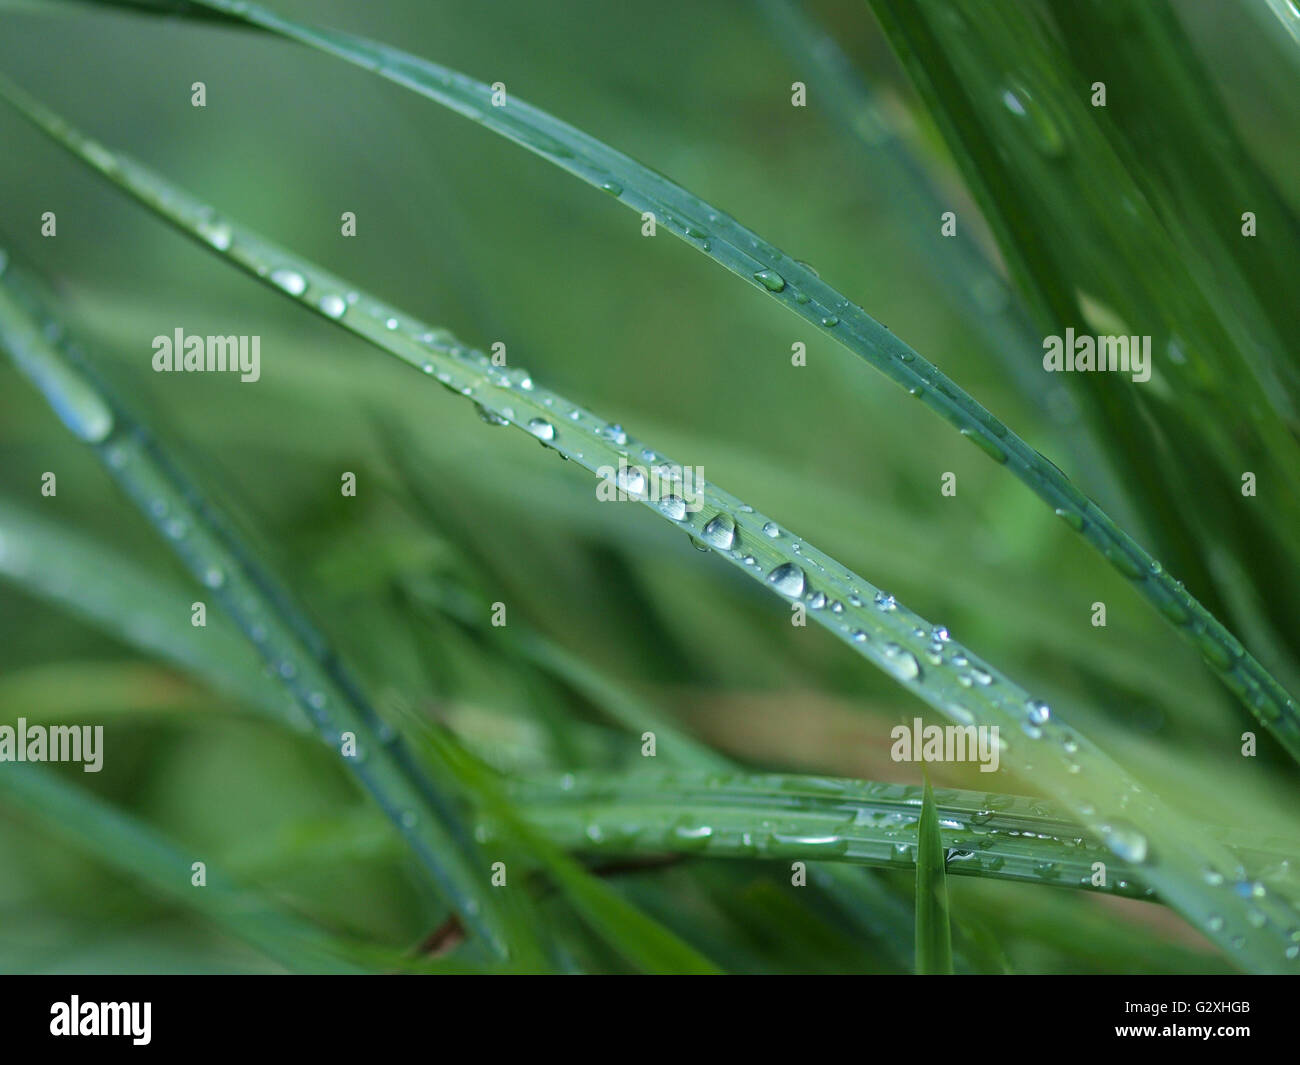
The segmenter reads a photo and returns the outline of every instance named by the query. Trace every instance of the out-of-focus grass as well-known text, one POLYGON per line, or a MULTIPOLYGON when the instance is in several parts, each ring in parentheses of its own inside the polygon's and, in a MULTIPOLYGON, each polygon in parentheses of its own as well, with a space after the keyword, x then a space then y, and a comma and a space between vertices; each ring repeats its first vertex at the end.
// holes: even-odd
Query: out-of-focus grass
MULTIPOLYGON (((782 518, 1047 699, 1172 803, 1202 821, 1294 839, 1294 773, 1264 736, 1256 760, 1238 754, 1249 719, 1120 576, 1086 551, 1012 479, 825 339, 671 241, 642 239, 635 217, 516 149, 362 72, 251 33, 70 6, 57 23, 38 12, 6 15, 0 67, 59 110, 305 255, 485 347, 498 339, 543 382, 621 420, 629 432, 704 463, 706 477, 782 518), (342 210, 358 213, 358 237, 337 235, 342 210), (192 81, 208 83, 209 107, 189 107, 192 81), (958 474, 958 496, 938 495, 941 472, 958 474), (1107 628, 1089 625, 1092 602, 1108 603, 1107 628), (808 344, 808 367, 790 366, 792 342, 808 344)), ((484 758, 508 771, 633 770, 640 762, 636 707, 645 704, 753 768, 917 780, 885 757, 889 725, 926 712, 913 698, 815 629, 792 629, 785 611, 634 508, 595 505, 589 481, 525 443, 486 430, 469 411, 205 257, 0 112, 9 165, 0 170, 6 243, 58 283, 63 317, 94 345, 103 369, 239 518, 372 690, 448 725, 484 758), (191 333, 260 333, 264 379, 256 385, 148 372, 149 339, 181 326, 191 333), (468 580, 472 604, 508 603, 507 640, 454 609, 468 580), (359 472, 358 498, 338 497, 340 471, 359 472), (611 688, 629 707, 618 728, 607 712, 611 688), (59 237, 38 236, 44 210, 58 212, 59 237)), ((1166 522, 1126 478, 1157 457, 1173 513, 1196 513, 1180 451, 1121 449, 1074 380, 1049 403, 1005 369, 1008 358, 1035 370, 1042 351, 993 352, 969 315, 969 295, 935 281, 939 222, 903 211, 873 179, 872 161, 821 99, 823 85, 755 13, 689 4, 657 5, 654 19, 604 6, 511 3, 353 5, 279 2, 282 12, 393 42, 496 82, 646 161, 799 256, 941 367, 1139 534, 1188 564, 1175 570, 1281 679, 1292 684, 1295 559, 1277 515, 1296 502, 1274 481, 1239 523, 1240 497, 1193 521, 1166 522), (794 79, 810 85, 809 108, 788 106, 794 79)), ((190 661, 174 630, 137 641, 95 609, 99 582, 154 616, 197 592, 9 365, 0 362, 0 573, 22 579, 0 583, 0 715, 81 722, 127 681, 109 725, 105 773, 76 782, 233 873, 255 868, 269 895, 325 926, 397 950, 421 944, 447 917, 327 754, 237 710, 276 702, 278 691, 241 667, 219 680, 190 661), (99 580, 61 585, 51 526, 99 580), (335 824, 351 818, 385 844, 350 846, 335 824), (59 471, 58 497, 39 496, 42 471, 59 471)), ((711 959, 733 970, 909 970, 912 936, 891 940, 886 915, 911 920, 910 874, 868 874, 850 912, 834 893, 791 888, 788 865, 683 858, 662 867, 610 869, 608 883, 711 959)), ((48 952, 13 934, 0 937, 0 968, 252 968, 266 965, 183 911, 165 911, 121 873, 46 840, 43 826, 0 804, 0 907, 46 933, 48 952)), ((1194 932, 1148 919, 1152 904, 950 877, 957 969, 1188 971, 1225 965, 1194 932)), ((1287 58, 1265 22, 1173 4, 1252 161, 1267 175, 1294 170, 1296 99, 1273 91, 1287 58), (1263 44, 1249 64, 1237 39, 1263 44)), ((914 155, 962 212, 969 201, 865 6, 813 5, 914 155)), ((582 967, 623 966, 560 898, 529 884, 582 967)), ((990 780, 958 768, 935 782, 1034 795, 1033 773, 990 780)), ((1227 376, 1226 391, 1156 408, 1168 428, 1248 384, 1227 376)), ((1067 186, 1049 167, 1020 198, 1027 210, 1067 186)), ((1235 305, 1190 258, 1203 297, 1221 317, 1235 305)), ((1158 330, 1140 309, 1126 311, 1136 333, 1158 330)), ((1071 267, 1069 230, 1056 229, 1060 263, 1071 267)), ((1294 210, 1294 189, 1282 186, 1276 210, 1294 210)), ((1294 362, 1293 340, 1270 356, 1294 362)))

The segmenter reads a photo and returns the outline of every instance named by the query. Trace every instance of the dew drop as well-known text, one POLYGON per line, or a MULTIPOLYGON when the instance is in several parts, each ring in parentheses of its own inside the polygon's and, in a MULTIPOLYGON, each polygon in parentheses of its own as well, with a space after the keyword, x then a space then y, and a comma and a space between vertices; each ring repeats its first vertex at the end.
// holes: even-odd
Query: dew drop
POLYGON ((735 541, 736 529, 734 521, 724 513, 719 513, 705 525, 702 531, 703 539, 713 546, 722 550, 729 550, 735 541))
POLYGON ((538 418, 533 418, 528 423, 527 427, 530 432, 539 439, 543 441, 551 441, 555 439, 556 434, 554 426, 549 422, 544 419, 538 418))
POLYGON ((890 643, 883 648, 886 659, 886 666, 895 676, 904 681, 913 681, 919 678, 921 674, 920 666, 915 656, 910 652, 896 644, 890 643))
POLYGON ((806 582, 805 574, 802 569, 792 563, 787 562, 777 567, 769 573, 767 578, 781 594, 794 598, 802 596, 806 582))
POLYGON ((271 272, 270 280, 284 291, 293 296, 301 296, 307 288, 307 283, 302 274, 295 270, 285 268, 281 268, 271 272))

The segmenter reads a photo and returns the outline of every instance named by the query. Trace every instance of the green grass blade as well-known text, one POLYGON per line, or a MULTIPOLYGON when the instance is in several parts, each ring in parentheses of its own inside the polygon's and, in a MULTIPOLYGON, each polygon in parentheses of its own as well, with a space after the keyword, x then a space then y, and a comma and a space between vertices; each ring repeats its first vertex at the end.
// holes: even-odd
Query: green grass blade
POLYGON ((953 971, 951 933, 948 896, 945 872, 945 854, 931 784, 926 779, 918 829, 915 900, 916 920, 916 973, 923 975, 951 975, 953 971))
MULTIPOLYGON (((681 512, 668 501, 656 501, 624 478, 631 496, 769 591, 805 605, 810 618, 955 723, 999 727, 1003 761, 1014 766, 1031 766, 1042 787, 1063 801, 1091 835, 1109 843, 1113 852, 1140 854, 1148 880, 1170 904, 1242 964, 1265 971, 1300 968, 1300 952, 1287 957, 1293 908, 1277 892, 1254 895, 1230 852, 1202 838, 1194 825, 1144 788, 1094 744, 1005 675, 951 639, 949 635, 804 540, 714 484, 704 484, 700 512, 681 512)), ((449 390, 476 403, 490 424, 511 426, 602 478, 648 452, 656 463, 682 467, 562 397, 536 385, 526 370, 495 368, 487 356, 373 298, 216 212, 145 168, 85 137, 47 109, 0 82, 0 89, 52 137, 189 236, 311 310, 431 376, 449 390)))
POLYGON ((659 224, 848 348, 926 404, 1026 484, 1105 558, 1194 646, 1262 725, 1300 762, 1300 704, 1186 588, 1053 465, 923 357, 799 261, 783 253, 721 211, 662 176, 543 111, 511 96, 504 107, 492 107, 492 88, 458 72, 381 44, 340 32, 305 25, 243 0, 196 0, 209 10, 233 15, 259 27, 358 65, 462 114, 607 192, 638 213, 652 212, 659 224))
POLYGON ((130 816, 113 808, 85 789, 65 782, 57 772, 30 764, 6 764, 0 774, 0 792, 8 806, 40 821, 43 826, 98 860, 144 882, 153 891, 198 912, 221 929, 245 941, 295 971, 323 973, 357 972, 362 970, 341 956, 337 943, 320 930, 286 912, 279 912, 256 892, 233 885, 215 867, 206 869, 206 887, 191 887, 193 857, 130 816))
POLYGON ((77 437, 92 447, 124 492, 149 519, 210 596, 226 610, 330 746, 385 811, 430 876, 473 929, 500 958, 539 962, 536 940, 525 921, 505 908, 500 895, 489 892, 487 863, 476 859, 474 844, 458 813, 413 767, 409 752, 397 733, 379 719, 323 639, 293 606, 292 596, 268 575, 238 542, 226 521, 171 463, 149 433, 109 397, 80 364, 77 351, 62 338, 62 327, 48 317, 32 284, 20 277, 16 266, 10 263, 0 280, 0 342, 77 437), (354 758, 341 755, 341 735, 352 731, 363 754, 354 758))
MULTIPOLYGON (((1107 108, 1089 106, 1087 87, 1094 79, 1077 69, 1035 7, 1007 5, 988 12, 978 4, 872 1, 876 15, 947 142, 1045 332, 1151 335, 1154 388, 1139 391, 1113 374, 1072 374, 1073 392, 1091 408, 1159 545, 1166 571, 1162 582, 1149 574, 1150 559, 1108 555, 1147 595, 1177 570, 1219 616, 1227 618, 1223 583, 1195 544, 1211 539, 1231 546, 1261 586, 1278 589, 1278 604, 1293 603, 1300 592, 1295 563, 1300 554, 1300 450, 1280 399, 1285 393, 1260 372, 1259 330, 1242 309, 1250 302, 1204 289, 1182 248, 1213 242, 1171 237, 1169 221, 1199 214, 1196 204, 1162 203, 1163 180, 1150 163, 1161 151, 1123 152, 1107 108), (1248 469, 1277 487, 1262 506, 1242 505, 1239 476, 1248 469), (1078 238, 1064 243, 1047 235, 1071 231, 1078 238)), ((1179 596, 1152 598, 1244 704, 1296 755, 1293 699, 1253 654, 1240 659, 1237 642, 1179 596)), ((1172 84, 1140 107, 1174 106, 1179 99, 1172 84)), ((1283 617, 1275 622, 1295 653, 1294 625, 1283 617)), ((1290 254, 1284 224, 1270 235, 1290 254)))
POLYGON ((304 731, 310 725, 284 689, 266 676, 263 665, 234 625, 218 612, 208 617, 203 640, 189 638, 189 626, 160 623, 159 619, 188 617, 195 592, 150 570, 83 534, 22 507, 0 501, 0 578, 88 619, 110 635, 177 666, 220 691, 227 692, 276 721, 304 731))
MULTIPOLYGON (((924 791, 920 786, 794 775, 640 771, 622 776, 591 772, 532 778, 512 784, 509 790, 528 818, 568 848, 594 855, 634 857, 662 853, 681 853, 706 857, 822 860, 887 868, 916 866, 924 791)), ((1142 899, 1158 898, 1139 862, 1126 862, 1086 838, 1081 825, 1049 800, 942 788, 934 795, 952 875, 1037 883, 1142 899), (1094 862, 1106 864, 1105 882, 1094 883, 1094 862)), ((1205 826, 1206 833, 1231 849, 1236 860, 1271 886, 1284 887, 1300 852, 1300 841, 1261 836, 1245 829, 1205 826)))

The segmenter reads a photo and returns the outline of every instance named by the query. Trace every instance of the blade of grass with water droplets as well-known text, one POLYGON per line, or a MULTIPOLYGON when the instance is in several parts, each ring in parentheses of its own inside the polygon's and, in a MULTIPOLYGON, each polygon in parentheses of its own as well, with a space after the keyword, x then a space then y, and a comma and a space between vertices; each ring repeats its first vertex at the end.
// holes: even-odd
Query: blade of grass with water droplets
POLYGON ((922 975, 951 975, 953 970, 948 895, 945 872, 945 853, 932 789, 928 777, 924 784, 918 831, 915 897, 916 927, 915 972, 922 975))
POLYGON ((379 718, 325 641, 294 606, 292 596, 258 565, 235 537, 228 523, 172 464, 150 434, 107 395, 82 360, 80 349, 63 339, 61 326, 49 318, 32 282, 21 277, 16 266, 9 262, 0 279, 0 342, 77 437, 92 447, 127 496, 151 521, 175 553, 232 618, 330 746, 391 819, 423 867, 472 929, 498 957, 536 964, 543 958, 533 928, 517 909, 521 904, 514 893, 492 892, 488 886, 488 863, 482 860, 456 806, 415 765, 401 737, 379 718), (357 756, 343 756, 341 738, 346 731, 356 735, 357 756))
MULTIPOLYGON (((596 771, 527 778, 509 786, 527 817, 569 848, 590 854, 637 856, 668 852, 731 858, 803 859, 904 869, 915 866, 923 788, 911 785, 796 775, 641 771, 621 776, 596 771)), ((1143 899, 1159 898, 1144 878, 1141 862, 1127 862, 1087 839, 1081 826, 1047 799, 940 788, 935 794, 937 816, 943 828, 948 873, 956 875, 1030 882, 1143 899), (1094 862, 1106 863, 1105 882, 1096 882, 1094 862)), ((1230 848, 1238 860, 1270 883, 1285 884, 1300 851, 1300 842, 1257 836, 1243 830, 1205 827, 1208 834, 1230 848)))
POLYGON ((1300 704, 1185 587, 1068 479, 1062 471, 1013 432, 938 369, 801 262, 781 252, 729 216, 664 177, 566 123, 512 96, 504 107, 493 107, 491 87, 456 71, 374 41, 297 22, 246 0, 195 0, 202 5, 362 67, 464 115, 614 196, 638 213, 652 212, 661 226, 772 297, 859 356, 929 406, 998 463, 1003 464, 1108 560, 1204 657, 1253 716, 1300 762, 1300 704))
POLYGON ((90 139, 1 79, 0 92, 60 143, 189 236, 311 310, 430 375, 451 392, 475 402, 487 424, 515 427, 601 478, 628 499, 639 502, 787 602, 804 604, 812 619, 958 725, 998 726, 1001 755, 1067 804, 1086 830, 1120 855, 1137 855, 1148 880, 1173 907, 1243 964, 1266 972, 1276 968, 1300 970, 1300 949, 1291 952, 1292 906, 1275 892, 1256 894, 1230 852, 1201 837, 1196 827, 1150 793, 1098 748, 1004 675, 953 641, 945 629, 931 624, 807 542, 714 484, 698 486, 700 509, 692 512, 678 495, 652 499, 642 462, 671 471, 685 468, 558 395, 535 385, 526 370, 495 368, 484 352, 467 349, 445 330, 430 328, 227 218, 140 165, 90 139))

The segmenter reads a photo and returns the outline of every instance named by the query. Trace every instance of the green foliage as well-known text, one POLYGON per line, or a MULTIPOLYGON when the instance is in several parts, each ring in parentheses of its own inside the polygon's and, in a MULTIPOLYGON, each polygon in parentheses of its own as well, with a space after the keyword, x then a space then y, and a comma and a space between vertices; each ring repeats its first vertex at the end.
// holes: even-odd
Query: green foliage
POLYGON ((93 57, 162 55, 86 122, 159 166, 98 142, 5 78, 0 95, 87 168, 77 176, 27 131, 3 126, 40 178, 40 201, 18 199, 0 250, 0 346, 50 408, 5 376, 0 520, 0 723, 106 717, 112 753, 101 778, 1 763, 0 889, 70 944, 111 919, 123 937, 103 958, 6 948, 0 969, 143 966, 308 971, 976 972, 1297 971, 1295 799, 1300 531, 1293 191, 1274 182, 1292 164, 1295 108, 1266 92, 1296 61, 1284 21, 1166 4, 870 2, 879 20, 784 0, 725 17, 670 6, 638 47, 667 49, 686 73, 673 86, 607 47, 634 15, 610 11, 594 26, 506 1, 467 23, 454 8, 394 5, 387 44, 229 0, 104 0, 11 8, 15 42, 58 31, 93 57), (147 337, 187 330, 264 334, 266 375, 256 386, 147 373, 147 337), (937 790, 888 757, 890 725, 932 713, 954 725, 998 728, 1001 770, 944 766, 937 790), (1154 336, 1153 379, 1039 372, 1039 336, 1069 330, 1154 336), (760 510, 708 479, 696 512, 611 469, 678 465, 667 451, 705 462, 760 510), (214 103, 160 120, 118 121, 130 94, 188 85, 202 65, 214 103), (905 389, 994 459, 989 465, 838 352, 832 339, 905 389), (736 287, 631 225, 619 202, 750 284, 736 287), (566 70, 522 40, 562 36, 590 60, 566 70), (358 205, 362 236, 339 245, 319 232, 358 205), (638 503, 596 507, 585 470, 638 503), (1215 39, 1226 27, 1255 46, 1246 70, 1215 39), (54 205, 59 240, 32 242, 29 220, 54 205), (449 123, 369 73, 474 121, 449 123), (189 888, 190 852, 212 861, 206 893, 189 888), (518 146, 604 192, 571 190, 518 146), (158 228, 105 192, 110 183, 167 225, 158 228), (681 185, 609 145, 617 141, 681 176, 681 185), (778 250, 799 241, 835 281, 778 250), (962 493, 936 502, 932 485, 955 469, 962 493), (359 495, 339 500, 339 470, 356 471, 359 495), (43 470, 58 470, 58 496, 33 492, 43 470), (1081 551, 1024 486, 1092 547, 1081 551), (806 82, 809 107, 790 108, 790 81, 806 82), (712 202, 762 220, 761 237, 712 202), (938 235, 938 215, 959 216, 956 239, 938 235), (188 623, 194 599, 212 608, 204 628, 188 623), (419 57, 450 56, 483 81, 419 57), (1109 606, 1109 628, 1087 622, 1097 600, 1109 606), (72 849, 30 846, 47 832, 72 849), (508 366, 484 353, 505 338, 508 366))

